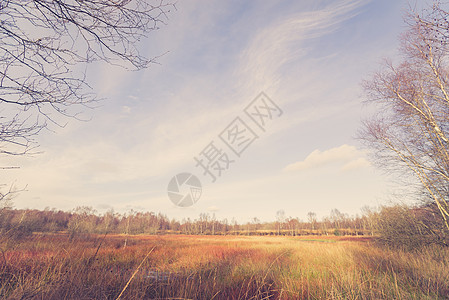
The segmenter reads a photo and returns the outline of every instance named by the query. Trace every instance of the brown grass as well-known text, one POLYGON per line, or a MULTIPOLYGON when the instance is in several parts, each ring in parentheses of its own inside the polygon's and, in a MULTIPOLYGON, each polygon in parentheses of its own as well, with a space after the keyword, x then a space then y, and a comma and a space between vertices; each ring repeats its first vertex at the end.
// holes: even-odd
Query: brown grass
POLYGON ((120 299, 442 299, 449 298, 449 249, 430 245, 419 252, 408 252, 378 248, 367 239, 340 237, 261 237, 211 236, 134 236, 128 238, 127 247, 123 247, 124 236, 117 235, 105 237, 95 236, 80 238, 70 241, 68 236, 61 235, 36 235, 24 241, 4 240, 0 242, 0 298, 11 299, 116 299, 129 281, 129 284, 120 299), (144 258, 154 246, 154 249, 145 261, 144 258))

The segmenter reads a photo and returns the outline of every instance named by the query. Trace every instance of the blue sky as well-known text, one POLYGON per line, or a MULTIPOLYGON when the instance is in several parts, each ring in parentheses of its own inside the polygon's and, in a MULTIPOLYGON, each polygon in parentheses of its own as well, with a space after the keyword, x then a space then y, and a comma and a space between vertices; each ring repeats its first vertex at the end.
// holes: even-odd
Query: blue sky
POLYGON ((14 199, 14 207, 71 209, 80 205, 91 206, 101 212, 111 208, 119 212, 133 210, 161 212, 173 218, 196 218, 202 212, 215 213, 216 217, 246 221, 254 217, 267 221, 274 219, 277 210, 283 209, 287 215, 305 219, 308 212, 313 211, 320 216, 327 215, 333 207, 350 214, 357 214, 364 205, 373 206, 388 202, 394 187, 384 175, 371 166, 355 137, 363 117, 372 113, 363 103, 363 92, 359 84, 378 68, 382 58, 397 56, 398 36, 406 29, 402 20, 408 1, 352 1, 348 0, 330 1, 307 0, 301 1, 218 1, 179 1, 165 26, 149 35, 140 45, 143 53, 151 57, 163 54, 155 65, 141 72, 128 72, 116 67, 97 64, 90 66, 88 77, 94 91, 104 99, 96 109, 84 111, 84 116, 89 122, 70 120, 65 128, 52 127, 54 132, 45 132, 38 137, 43 153, 32 157, 2 157, 3 165, 20 165, 21 169, 3 171, 1 181, 28 188, 14 199), (259 136, 229 168, 213 183, 195 164, 194 158, 237 116, 244 116, 243 109, 261 92, 265 92, 283 111, 282 116, 273 119, 259 136), (167 185, 172 176, 182 172, 190 172, 198 176, 203 186, 202 198, 192 207, 178 208, 167 197, 167 185))

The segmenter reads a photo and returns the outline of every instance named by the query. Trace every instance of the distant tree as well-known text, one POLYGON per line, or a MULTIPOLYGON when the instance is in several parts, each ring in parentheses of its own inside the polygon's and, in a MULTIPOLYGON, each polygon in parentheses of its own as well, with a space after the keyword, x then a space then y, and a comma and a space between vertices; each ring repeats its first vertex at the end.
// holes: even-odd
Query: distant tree
POLYGON ((224 230, 222 230, 224 234, 228 234, 227 233, 229 229, 229 222, 227 218, 226 218, 222 221, 223 229, 224 230))
POLYGON ((297 230, 299 226, 299 220, 296 218, 289 217, 286 221, 286 224, 289 230, 290 230, 290 234, 293 236, 297 235, 297 230))
POLYGON ((99 232, 101 233, 105 233, 114 232, 116 229, 117 224, 118 226, 117 217, 113 209, 109 209, 106 213, 104 213, 101 219, 101 225, 99 229, 99 232))
POLYGON ((231 221, 232 230, 234 231, 234 234, 238 234, 236 233, 240 230, 240 226, 235 218, 233 217, 231 221))
POLYGON ((81 206, 76 208, 72 211, 72 215, 68 223, 68 229, 71 240, 81 234, 93 233, 95 229, 96 221, 96 215, 95 217, 96 211, 91 207, 85 206, 81 206))
POLYGON ((328 235, 328 231, 331 227, 332 225, 329 217, 323 217, 322 221, 321 222, 321 227, 323 232, 327 235, 328 235))
POLYGON ((362 214, 362 223, 363 229, 369 231, 370 235, 373 236, 375 232, 379 219, 379 215, 377 211, 369 206, 365 206, 361 208, 362 214))
POLYGON ((317 220, 316 213, 312 212, 310 212, 306 215, 308 216, 308 220, 310 224, 310 227, 312 231, 315 230, 317 220))
POLYGON ((276 218, 278 230, 278 235, 280 235, 283 224, 285 220, 285 211, 283 210, 278 210, 276 213, 276 218))
POLYGON ((346 216, 337 209, 332 209, 330 214, 330 218, 333 223, 335 229, 341 229, 346 218, 346 216))
POLYGON ((252 219, 253 229, 254 233, 257 233, 258 228, 260 224, 260 220, 256 217, 255 217, 253 218, 252 219))

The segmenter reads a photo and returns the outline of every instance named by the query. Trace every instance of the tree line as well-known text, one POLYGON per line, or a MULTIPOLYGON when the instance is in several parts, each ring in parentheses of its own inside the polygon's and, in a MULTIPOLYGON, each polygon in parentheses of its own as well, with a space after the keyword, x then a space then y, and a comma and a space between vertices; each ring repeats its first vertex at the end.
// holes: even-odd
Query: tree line
POLYGON ((331 210, 330 214, 318 220, 315 213, 311 212, 307 214, 309 220, 302 220, 296 217, 286 217, 283 210, 276 212, 276 221, 262 222, 255 217, 245 222, 238 222, 234 219, 217 219, 214 214, 202 213, 195 219, 186 218, 181 220, 171 219, 162 213, 130 211, 126 213, 118 213, 111 210, 100 214, 90 207, 79 207, 69 212, 53 209, 38 210, 32 209, 14 209, 6 207, 0 210, 0 233, 2 237, 16 239, 39 233, 67 233, 71 239, 93 234, 118 234, 129 235, 148 234, 227 235, 287 235, 291 236, 312 235, 333 235, 372 236, 384 244, 411 247, 432 243, 448 245, 449 239, 449 232, 440 216, 438 207, 434 204, 429 203, 425 205, 413 206, 398 205, 375 208, 364 207, 360 215, 350 216, 335 209, 331 210))

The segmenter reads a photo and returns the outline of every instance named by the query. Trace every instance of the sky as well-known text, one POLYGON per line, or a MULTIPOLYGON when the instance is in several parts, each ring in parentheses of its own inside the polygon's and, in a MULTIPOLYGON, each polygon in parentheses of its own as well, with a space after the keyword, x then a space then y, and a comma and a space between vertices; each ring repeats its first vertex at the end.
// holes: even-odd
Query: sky
POLYGON ((131 210, 159 212, 176 219, 197 218, 200 213, 215 214, 216 218, 245 222, 255 217, 263 221, 275 220, 277 210, 284 210, 285 215, 305 219, 310 210, 322 218, 335 208, 350 215, 358 214, 363 206, 375 206, 388 203, 395 188, 388 177, 370 163, 367 153, 355 137, 363 119, 374 112, 364 104, 364 95, 360 83, 378 69, 383 58, 398 56, 399 34, 407 29, 402 19, 409 4, 405 1, 308 0, 296 1, 177 1, 164 26, 150 34, 139 46, 147 57, 161 57, 147 69, 137 72, 130 72, 115 66, 99 64, 89 66, 87 78, 94 92, 102 99, 97 108, 83 111, 84 122, 67 118, 64 129, 54 126, 38 135, 40 155, 0 158, 0 165, 20 166, 20 169, 2 170, 0 182, 26 189, 13 200, 15 208, 51 208, 70 210, 78 206, 90 206, 102 213, 110 209, 123 213, 131 210), (193 174, 201 182, 201 196, 191 207, 179 207, 170 200, 167 190, 172 177, 182 173, 193 174), (195 161, 212 156, 212 150, 217 151, 222 170, 210 169, 216 180, 195 161), (232 136, 232 129, 245 133, 232 136), (239 147, 237 154, 231 150, 232 145, 239 147))

